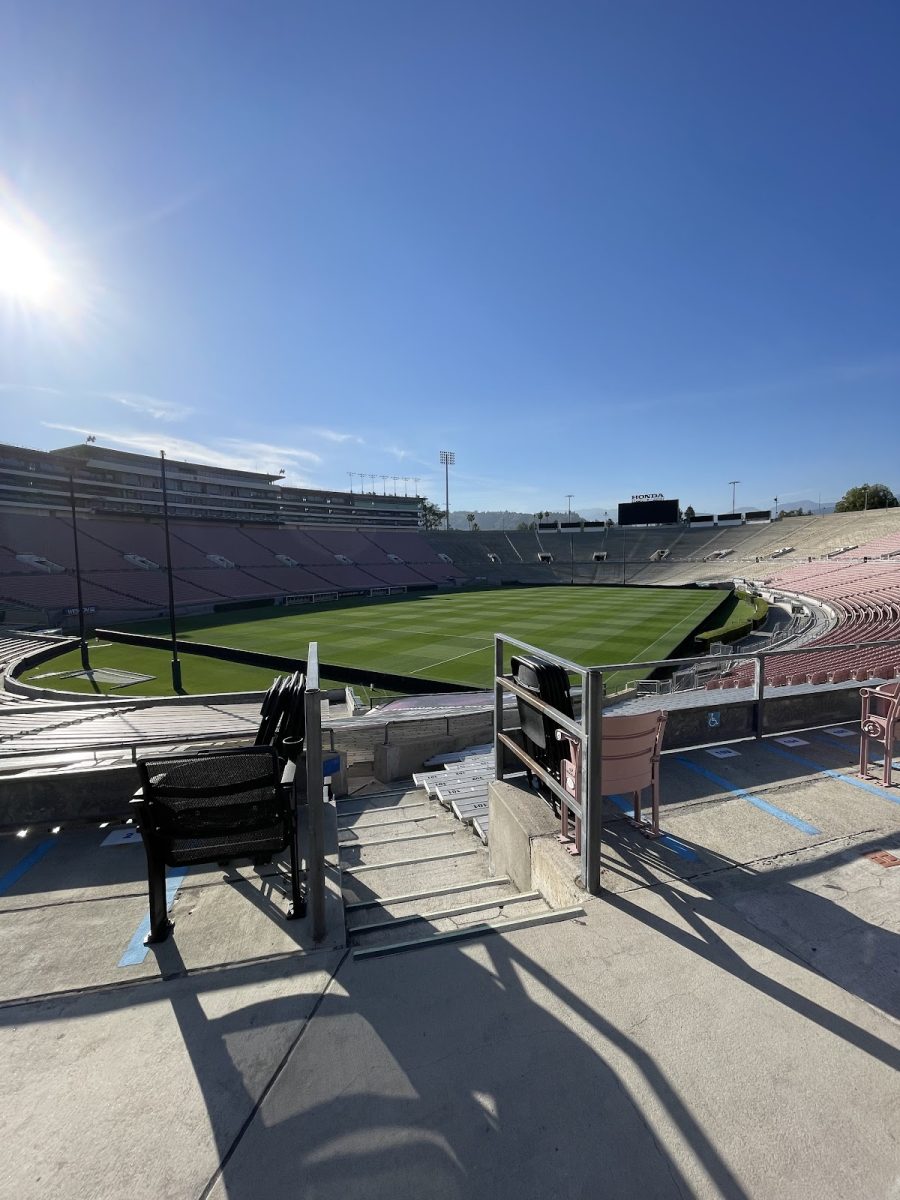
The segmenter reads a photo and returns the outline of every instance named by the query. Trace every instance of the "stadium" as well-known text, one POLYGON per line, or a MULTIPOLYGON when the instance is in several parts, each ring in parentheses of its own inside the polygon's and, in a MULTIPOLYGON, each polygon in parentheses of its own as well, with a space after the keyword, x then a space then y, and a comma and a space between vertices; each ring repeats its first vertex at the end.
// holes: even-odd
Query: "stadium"
MULTIPOLYGON (((890 643, 897 629, 900 517, 892 510, 773 519, 772 511, 702 515, 682 521, 677 501, 624 503, 617 523, 536 521, 533 530, 467 532, 421 528, 421 498, 361 493, 303 497, 305 511, 279 480, 178 462, 168 464, 168 522, 164 526, 160 464, 151 457, 77 445, 47 454, 4 447, 0 456, 4 500, 0 506, 0 596, 6 629, 78 631, 80 612, 87 626, 125 639, 94 645, 92 671, 84 672, 74 648, 48 666, 10 672, 8 678, 64 691, 138 695, 171 694, 168 595, 171 563, 172 608, 184 657, 188 693, 243 691, 264 685, 265 671, 196 652, 202 645, 298 659, 297 646, 315 639, 329 682, 361 687, 368 703, 376 695, 492 688, 493 634, 499 630, 589 665, 653 662, 715 649, 796 650, 769 661, 765 681, 777 687, 889 680, 900 661, 892 645, 824 654, 824 646, 862 640, 890 643), (246 499, 252 483, 252 520, 228 517, 246 499)), ((680 693, 750 685, 749 666, 705 654, 689 669, 618 670, 607 679, 606 695, 680 693)))
POLYGON ((897 476, 900 10, 896 5, 452 4, 130 4, 7 0, 0 96, 0 1048, 3 1200, 900 1200, 897 1124, 900 1057, 900 480, 897 476))

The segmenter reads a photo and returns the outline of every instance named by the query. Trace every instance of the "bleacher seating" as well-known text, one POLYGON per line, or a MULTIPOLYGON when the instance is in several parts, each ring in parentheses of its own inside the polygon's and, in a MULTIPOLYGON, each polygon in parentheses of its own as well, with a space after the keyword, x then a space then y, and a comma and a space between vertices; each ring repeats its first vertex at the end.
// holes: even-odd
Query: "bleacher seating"
MULTIPOLYGON (((585 532, 518 530, 468 531, 353 530, 324 527, 248 526, 173 520, 170 527, 175 599, 180 608, 201 609, 228 602, 399 587, 447 586, 463 581, 600 584, 627 583, 669 585, 736 578, 767 579, 773 585, 819 597, 839 614, 838 626, 825 635, 832 643, 849 637, 900 636, 900 509, 875 512, 786 519, 769 525, 591 529, 585 532), (780 561, 770 556, 787 545, 795 548, 780 561)), ((99 612, 154 616, 164 611, 168 598, 165 543, 159 520, 79 516, 79 543, 85 604, 99 612)), ((38 620, 56 620, 76 605, 72 532, 69 518, 25 514, 0 517, 0 603, 34 610, 38 620), (51 574, 15 557, 30 553, 62 568, 51 574)), ((860 669, 860 663, 813 664, 811 660, 781 665, 780 675, 860 669)), ((861 661, 866 668, 895 665, 873 653, 861 661)))
MULTIPOLYGON (((900 668, 900 647, 876 645, 861 649, 827 651, 827 647, 860 642, 886 642, 900 638, 900 561, 878 560, 876 556, 888 552, 883 548, 900 542, 900 536, 893 535, 862 544, 844 555, 803 564, 780 572, 762 574, 759 581, 772 590, 816 597, 826 603, 836 614, 837 620, 827 632, 796 651, 766 660, 766 681, 773 686, 803 683, 818 684, 870 679, 892 679, 900 668)), ((741 667, 730 676, 740 684, 748 684, 752 676, 751 668, 741 667)))
MULTIPOLYGON (((366 531, 225 525, 172 520, 169 527, 175 603, 180 607, 207 608, 224 602, 454 583, 467 577, 465 571, 446 561, 416 532, 397 530, 366 531)), ((159 521, 79 516, 78 529, 84 604, 100 613, 120 613, 123 617, 160 614, 168 604, 165 537, 159 521)), ((58 619, 77 604, 74 571, 75 556, 71 524, 67 518, 24 514, 0 518, 0 603, 34 609, 39 619, 58 619), (46 559, 57 568, 52 572, 18 560, 17 553, 46 559)))

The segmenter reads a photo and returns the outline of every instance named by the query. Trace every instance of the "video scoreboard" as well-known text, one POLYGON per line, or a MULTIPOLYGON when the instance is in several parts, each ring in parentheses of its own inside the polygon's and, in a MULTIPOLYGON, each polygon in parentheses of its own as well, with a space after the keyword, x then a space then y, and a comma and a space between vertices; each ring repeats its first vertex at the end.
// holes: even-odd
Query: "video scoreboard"
POLYGON ((679 499, 666 499, 660 494, 633 495, 631 502, 618 504, 618 524, 626 526, 645 525, 660 525, 677 524, 679 519, 679 499))

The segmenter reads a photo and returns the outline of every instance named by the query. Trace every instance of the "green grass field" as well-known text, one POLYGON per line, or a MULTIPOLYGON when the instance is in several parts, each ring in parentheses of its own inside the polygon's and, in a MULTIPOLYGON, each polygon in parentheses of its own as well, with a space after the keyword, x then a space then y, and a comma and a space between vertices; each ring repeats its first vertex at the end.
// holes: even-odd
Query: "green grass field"
MULTIPOLYGON (((289 656, 304 657, 309 641, 318 641, 320 662, 486 688, 493 677, 493 633, 502 632, 585 665, 619 662, 638 662, 665 658, 708 617, 723 600, 722 591, 649 588, 611 589, 558 587, 427 594, 366 601, 354 600, 298 610, 268 608, 179 620, 179 638, 289 656)), ((266 687, 272 672, 183 655, 185 690, 193 693, 266 687)), ((116 645, 97 650, 91 657, 93 665, 121 667, 158 676, 154 682, 118 690, 121 695, 159 694, 171 692, 167 652, 116 645)), ((78 667, 77 655, 71 654, 35 669, 27 678, 78 667)), ((45 678, 35 682, 71 690, 93 690, 88 682, 45 678)), ((134 626, 136 632, 167 634, 165 622, 134 626)), ((609 681, 619 686, 645 673, 638 670, 609 681)))

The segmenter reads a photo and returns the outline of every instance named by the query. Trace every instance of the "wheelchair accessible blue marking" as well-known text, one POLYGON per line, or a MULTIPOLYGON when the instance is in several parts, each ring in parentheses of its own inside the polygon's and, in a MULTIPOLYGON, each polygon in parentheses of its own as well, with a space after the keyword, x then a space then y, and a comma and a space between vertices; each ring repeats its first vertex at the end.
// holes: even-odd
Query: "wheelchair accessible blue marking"
MULTIPOLYGON (((149 948, 143 943, 150 931, 150 917, 149 911, 135 932, 117 965, 121 967, 137 965, 143 962, 146 957, 149 948)), ((171 909, 175 896, 187 873, 187 870, 180 870, 169 875, 166 880, 166 908, 167 912, 171 909)))
MULTIPOLYGON (((661 834, 659 838, 653 839, 660 844, 665 846, 687 860, 698 862, 702 861, 694 851, 669 834, 661 834)), ((634 811, 632 802, 622 795, 610 795, 606 798, 622 811, 633 817, 634 811)))
POLYGON ((762 742, 766 749, 826 776, 850 785, 896 804, 900 804, 900 797, 893 795, 884 789, 874 784, 839 771, 826 768, 815 761, 774 746, 767 742, 762 742))
POLYGON ((49 838, 39 843, 6 873, 0 877, 0 894, 4 893, 16 884, 26 873, 29 869, 42 859, 57 842, 57 838, 49 838))
POLYGON ((674 760, 679 764, 696 773, 732 793, 746 800, 760 810, 809 835, 817 835, 821 833, 820 829, 749 792, 732 784, 727 780, 704 767, 679 756, 674 760))

